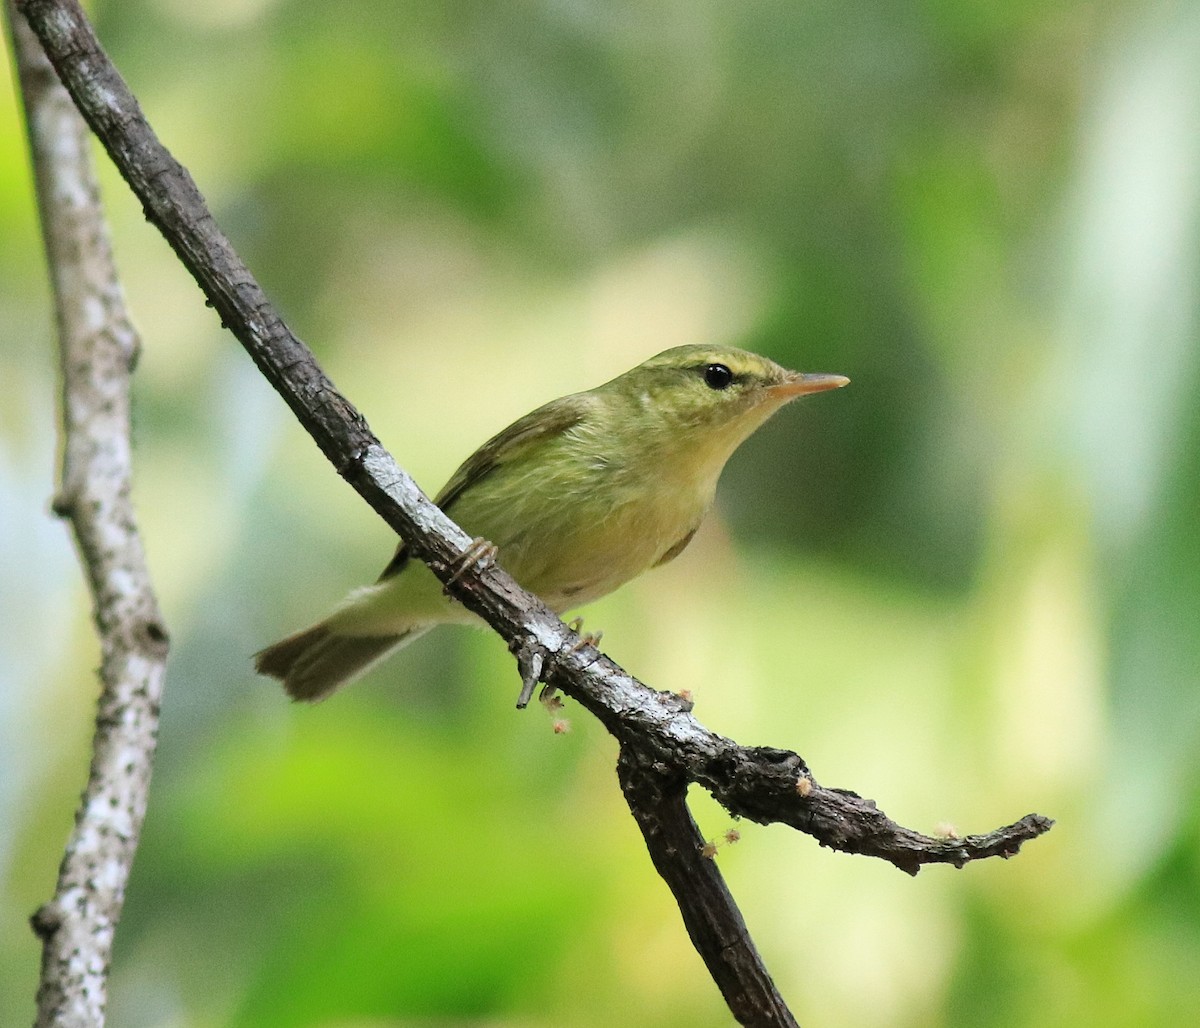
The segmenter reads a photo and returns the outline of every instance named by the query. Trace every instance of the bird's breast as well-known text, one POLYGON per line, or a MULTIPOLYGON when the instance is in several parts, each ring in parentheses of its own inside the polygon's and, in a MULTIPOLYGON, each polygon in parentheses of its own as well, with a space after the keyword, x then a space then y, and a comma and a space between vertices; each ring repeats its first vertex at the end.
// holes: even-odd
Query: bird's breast
POLYGON ((501 547, 500 559, 524 585, 545 598, 554 609, 565 610, 604 596, 660 562, 695 530, 711 502, 714 483, 672 473, 671 468, 657 468, 651 476, 632 476, 612 461, 594 465, 594 478, 563 497, 548 501, 542 517, 530 518, 529 528, 507 548, 501 547))

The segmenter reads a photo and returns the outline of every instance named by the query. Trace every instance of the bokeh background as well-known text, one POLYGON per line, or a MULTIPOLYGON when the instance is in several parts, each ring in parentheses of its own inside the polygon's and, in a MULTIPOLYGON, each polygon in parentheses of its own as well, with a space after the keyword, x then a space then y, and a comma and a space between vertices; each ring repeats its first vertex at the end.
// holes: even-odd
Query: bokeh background
MULTIPOLYGON (((598 383, 670 344, 710 341, 747 346, 797 368, 849 374, 853 387, 791 407, 747 444, 726 471, 715 515, 684 557, 587 611, 611 655, 659 689, 693 689, 702 721, 740 741, 799 749, 823 783, 857 789, 912 826, 979 832, 1037 810, 1059 825, 1012 861, 927 870, 914 880, 879 862, 831 853, 785 828, 749 825, 718 857, 769 965, 802 1024, 816 1025, 1179 1025, 1200 1010, 1200 362, 1200 4, 1119 0, 725 3, 714 0, 326 3, 315 0, 101 0, 99 31, 165 141, 192 170, 222 222, 292 324, 406 467, 432 492, 480 440, 547 398, 598 383)), ((145 346, 136 381, 137 503, 173 643, 154 793, 112 969, 111 1024, 124 1026, 723 1025, 729 1018, 652 870, 615 784, 613 742, 575 708, 570 735, 556 737, 543 711, 514 712, 517 678, 502 644, 485 632, 442 630, 320 708, 296 708, 250 671, 249 655, 379 572, 393 548, 389 532, 331 471, 217 320, 106 163, 101 162, 118 257, 145 346)), ((55 468, 55 358, 27 163, 15 98, 2 89, 0 106, 0 1024, 29 1023, 38 952, 24 919, 49 893, 85 772, 99 655, 68 534, 47 512, 55 468)), ((702 794, 694 802, 705 832, 719 836, 731 821, 702 794)))

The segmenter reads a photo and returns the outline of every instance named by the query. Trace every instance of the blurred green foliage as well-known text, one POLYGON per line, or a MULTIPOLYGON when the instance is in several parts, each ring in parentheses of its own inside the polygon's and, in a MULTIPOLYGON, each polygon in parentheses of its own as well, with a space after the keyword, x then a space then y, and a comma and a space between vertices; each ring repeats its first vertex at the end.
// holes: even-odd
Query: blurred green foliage
MULTIPOLYGON (((397 456, 431 491, 482 438, 549 397, 595 384, 670 344, 711 340, 747 345, 795 367, 849 374, 853 388, 791 408, 747 444, 725 475, 716 515, 685 556, 587 612, 614 656, 657 688, 693 689, 703 721, 741 741, 798 748, 824 783, 856 788, 905 823, 978 832, 1037 809, 1060 823, 1017 859, 906 877, 873 862, 828 853, 788 830, 751 827, 719 857, 770 967, 802 1023, 830 1025, 1178 1025, 1200 1009, 1200 479, 1199 475, 1200 7, 1194 2, 725 4, 712 1, 327 4, 309 0, 98 2, 99 31, 166 143, 186 163, 273 297, 397 456)), ((102 160, 117 253, 146 346, 136 382, 137 501, 174 642, 154 792, 112 972, 113 1025, 724 1025, 729 1019, 648 862, 615 785, 613 743, 575 709, 572 734, 556 737, 542 713, 512 711, 517 682, 504 647, 485 633, 440 631, 321 708, 299 710, 250 673, 249 654, 375 574, 390 555, 389 533, 334 475, 233 343, 102 160)), ((66 532, 46 516, 55 465, 53 340, 20 121, 9 91, 0 115, 0 1024, 30 1021, 38 952, 24 918, 49 894, 86 765, 97 652, 66 532)), ((729 819, 697 795, 704 830, 719 836, 729 819)))

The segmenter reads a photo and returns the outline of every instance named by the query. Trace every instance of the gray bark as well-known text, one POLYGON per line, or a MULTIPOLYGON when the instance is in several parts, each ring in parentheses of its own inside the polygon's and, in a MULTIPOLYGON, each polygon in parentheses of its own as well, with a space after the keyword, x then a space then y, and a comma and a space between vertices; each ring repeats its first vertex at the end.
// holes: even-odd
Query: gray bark
POLYGON ((24 103, 43 234, 53 286, 62 371, 62 460, 60 486, 51 508, 69 522, 92 595, 102 653, 101 684, 90 773, 65 850, 54 895, 31 918, 43 946, 36 1025, 92 1026, 103 1025, 112 945, 145 812, 154 753, 168 640, 149 577, 131 501, 129 378, 140 341, 128 317, 113 260, 90 155, 90 134, 27 25, 9 9, 13 45, 24 103))

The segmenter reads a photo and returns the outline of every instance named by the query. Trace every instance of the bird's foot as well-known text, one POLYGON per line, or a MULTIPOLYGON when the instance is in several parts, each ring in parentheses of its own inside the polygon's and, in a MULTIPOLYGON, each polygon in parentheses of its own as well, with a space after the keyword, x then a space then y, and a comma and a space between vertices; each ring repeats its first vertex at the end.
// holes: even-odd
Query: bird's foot
MULTIPOLYGON (((568 627, 579 636, 576 640, 554 655, 553 660, 572 655, 590 647, 597 650, 603 637, 603 630, 595 633, 581 633, 583 622, 582 617, 577 617, 568 622, 568 627)), ((562 704, 557 694, 557 688, 551 684, 546 684, 539 694, 538 700, 552 713, 561 708, 562 704)))
POLYGON ((582 633, 583 617, 577 617, 567 624, 571 630, 579 635, 578 639, 563 650, 560 655, 564 656, 576 653, 588 647, 598 648, 604 634, 602 630, 594 633, 582 633))
MULTIPOLYGON (((557 653, 552 653, 530 635, 510 645, 510 651, 514 653, 522 680, 522 688, 516 704, 518 709, 526 709, 538 684, 548 675, 551 663, 556 659, 572 655, 589 647, 597 650, 604 632, 583 633, 573 642, 557 653)), ((557 687, 547 682, 538 695, 539 701, 553 712, 561 707, 561 701, 557 696, 557 687)), ((574 633, 579 633, 584 622, 578 617, 567 624, 574 633)))
POLYGON ((498 551, 496 546, 483 537, 476 537, 463 553, 455 562, 455 569, 444 585, 443 592, 447 591, 459 578, 473 567, 485 565, 494 561, 498 551))

